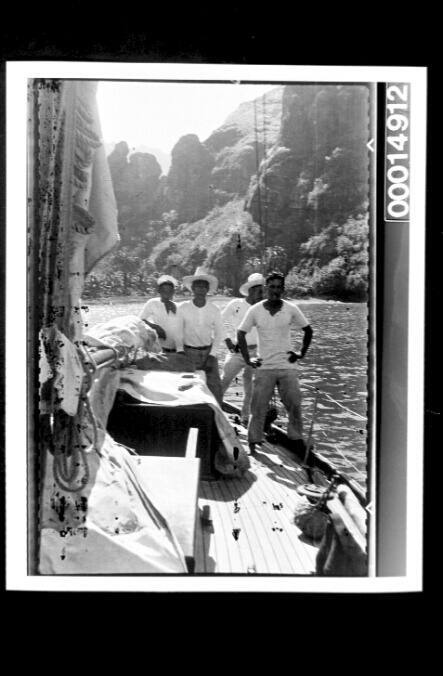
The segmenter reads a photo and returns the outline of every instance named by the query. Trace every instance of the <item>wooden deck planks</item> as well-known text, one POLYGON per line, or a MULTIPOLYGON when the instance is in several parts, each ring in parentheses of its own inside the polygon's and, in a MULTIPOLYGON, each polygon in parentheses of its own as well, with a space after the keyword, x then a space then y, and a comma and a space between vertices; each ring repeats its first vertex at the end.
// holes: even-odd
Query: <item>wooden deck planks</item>
MULTIPOLYGON (((255 456, 251 456, 251 469, 241 478, 200 482, 199 506, 209 505, 212 519, 212 527, 202 526, 201 533, 202 551, 207 557, 206 562, 199 565, 201 571, 219 573, 246 574, 254 572, 258 574, 310 575, 315 571, 316 547, 300 538, 301 532, 293 522, 294 508, 303 499, 296 490, 298 486, 310 481, 295 457, 286 449, 266 441, 255 456), (237 541, 233 536, 233 529, 240 529, 237 541)), ((240 441, 245 447, 247 442, 246 431, 242 426, 234 423, 240 441)))
MULTIPOLYGON (((251 511, 244 506, 249 503, 245 496, 245 491, 240 489, 244 484, 244 480, 234 479, 225 482, 229 491, 235 491, 235 495, 240 497, 237 498, 238 512, 240 520, 243 525, 243 539, 247 539, 250 547, 250 562, 248 566, 251 572, 260 573, 268 573, 273 561, 273 555, 266 551, 268 547, 265 547, 260 525, 252 517, 251 511)), ((248 479, 248 488, 251 481, 251 479, 248 479)))
POLYGON ((297 574, 309 573, 313 567, 309 558, 303 555, 304 545, 298 541, 299 531, 293 523, 293 500, 290 500, 290 491, 273 478, 271 478, 268 470, 257 462, 256 472, 258 477, 257 484, 257 492, 261 495, 268 518, 272 532, 271 537, 279 542, 286 558, 287 564, 281 572, 297 574))
MULTIPOLYGON (((218 526, 222 533, 229 560, 229 567, 225 568, 220 568, 219 572, 223 572, 227 573, 234 572, 244 572, 242 563, 236 540, 233 535, 234 524, 232 516, 233 514, 233 502, 225 501, 221 487, 222 480, 213 482, 211 486, 214 498, 214 503, 213 508, 219 517, 218 526)), ((214 522, 214 528, 217 526, 214 522)))
POLYGON ((241 511, 238 507, 236 495, 229 490, 230 481, 222 481, 217 482, 224 499, 227 513, 232 526, 231 532, 232 538, 232 548, 237 551, 239 567, 237 572, 245 574, 252 564, 251 549, 248 536, 248 531, 245 527, 241 513, 241 511), (234 536, 234 530, 236 533, 236 539, 234 536))
MULTIPOLYGON (((295 556, 299 563, 296 573, 302 571, 306 573, 312 572, 315 568, 315 561, 317 550, 315 546, 305 542, 300 542, 301 532, 293 522, 295 507, 299 504, 302 499, 297 493, 276 481, 273 481, 272 489, 269 493, 272 500, 270 507, 274 510, 273 514, 277 527, 283 528, 281 535, 282 540, 290 556, 295 556), (283 505, 280 509, 274 509, 273 504, 277 506, 283 505)), ((264 467, 259 473, 266 473, 264 467)), ((259 484, 264 485, 265 481, 260 481, 259 484)))
POLYGON ((256 481, 248 480, 249 488, 239 497, 238 502, 241 512, 248 515, 252 523, 253 521, 256 538, 262 552, 266 567, 264 570, 257 570, 257 572, 278 574, 282 572, 281 567, 279 554, 276 552, 272 542, 269 538, 269 533, 266 527, 266 522, 263 521, 262 508, 261 502, 256 493, 256 481))

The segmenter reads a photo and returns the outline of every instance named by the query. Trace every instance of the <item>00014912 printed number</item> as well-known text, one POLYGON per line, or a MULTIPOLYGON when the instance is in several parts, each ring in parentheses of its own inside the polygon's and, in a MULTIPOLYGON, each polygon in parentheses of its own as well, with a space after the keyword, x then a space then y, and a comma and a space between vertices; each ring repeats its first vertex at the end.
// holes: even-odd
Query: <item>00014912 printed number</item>
POLYGON ((385 165, 386 169, 385 180, 385 221, 409 221, 409 145, 410 141, 409 130, 410 125, 409 110, 409 84, 391 84, 387 86, 386 99, 386 158, 385 165))

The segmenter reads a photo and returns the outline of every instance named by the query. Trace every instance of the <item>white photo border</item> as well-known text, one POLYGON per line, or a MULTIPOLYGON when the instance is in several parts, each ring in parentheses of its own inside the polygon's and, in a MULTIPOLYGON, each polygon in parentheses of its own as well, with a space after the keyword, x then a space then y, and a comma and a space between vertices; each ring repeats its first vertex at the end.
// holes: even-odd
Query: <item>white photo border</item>
POLYGON ((422 590, 423 453, 425 224, 426 124, 427 70, 421 67, 299 66, 182 64, 46 61, 9 61, 6 65, 7 174, 6 283, 6 557, 7 568, 6 588, 10 590, 81 591, 205 591, 322 592, 409 592, 422 590), (111 576, 32 576, 27 574, 27 430, 22 415, 27 399, 27 364, 23 357, 27 352, 26 309, 27 249, 27 171, 27 83, 30 78, 222 81, 255 83, 314 82, 344 82, 360 83, 407 82, 411 88, 411 197, 408 302, 409 307, 408 344, 407 487, 407 532, 406 575, 393 577, 345 578, 241 576, 178 577, 170 576, 133 577, 111 576))

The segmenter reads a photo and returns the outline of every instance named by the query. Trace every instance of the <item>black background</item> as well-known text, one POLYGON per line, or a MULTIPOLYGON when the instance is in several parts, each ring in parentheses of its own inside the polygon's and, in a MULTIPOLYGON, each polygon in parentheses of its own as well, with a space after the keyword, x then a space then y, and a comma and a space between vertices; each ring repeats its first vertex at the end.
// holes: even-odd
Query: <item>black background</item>
MULTIPOLYGON (((431 149, 441 147, 441 132, 437 126, 437 93, 441 86, 435 56, 442 39, 432 35, 433 26, 441 25, 429 12, 407 11, 405 5, 394 4, 388 14, 385 6, 374 14, 374 7, 330 5, 328 10, 312 5, 275 6, 214 4, 184 4, 178 8, 168 3, 162 13, 151 4, 138 5, 128 3, 117 6, 103 4, 93 14, 91 3, 72 2, 48 2, 29 7, 21 5, 2 14, 2 26, 0 30, 0 112, 1 116, 0 145, 5 149, 5 61, 10 60, 36 60, 219 63, 295 65, 375 65, 424 66, 428 68, 428 121, 425 328, 425 508, 424 532, 425 538, 425 592, 431 585, 428 553, 432 497, 437 493, 434 459, 441 451, 440 421, 441 417, 441 335, 438 322, 442 307, 441 289, 442 243, 442 215, 434 211, 435 197, 441 196, 441 187, 435 188, 435 161, 431 149)), ((5 181, 2 180, 1 207, 0 283, 3 291, 5 286, 5 181)), ((4 363, 4 302, 2 306, 0 357, 4 363)), ((5 151, 0 156, 0 176, 5 177, 5 151)), ((0 404, 4 405, 4 369, 2 369, 0 404)), ((2 417, 0 445, 4 449, 4 426, 2 417)), ((2 456, 1 467, 2 479, 4 474, 4 462, 2 456)))

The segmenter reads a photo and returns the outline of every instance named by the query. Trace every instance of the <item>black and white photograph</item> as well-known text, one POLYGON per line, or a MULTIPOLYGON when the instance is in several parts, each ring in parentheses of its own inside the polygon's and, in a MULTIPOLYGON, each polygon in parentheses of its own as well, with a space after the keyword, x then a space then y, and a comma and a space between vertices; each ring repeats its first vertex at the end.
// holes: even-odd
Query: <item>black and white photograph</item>
MULTIPOLYGON (((7 211, 7 316, 23 323, 20 338, 27 361, 7 375, 7 401, 22 401, 22 412, 7 410, 7 570, 11 589, 218 591, 416 591, 421 585, 422 424, 423 368, 420 360, 410 361, 411 346, 423 351, 423 306, 426 68, 253 66, 23 62, 8 64, 7 110, 21 111, 7 120, 7 189, 15 208, 7 211)), ((7 349, 17 342, 17 329, 7 335, 7 349)))

